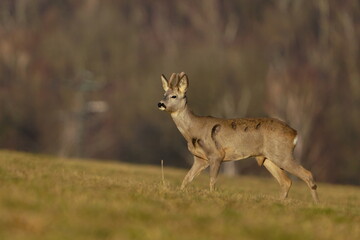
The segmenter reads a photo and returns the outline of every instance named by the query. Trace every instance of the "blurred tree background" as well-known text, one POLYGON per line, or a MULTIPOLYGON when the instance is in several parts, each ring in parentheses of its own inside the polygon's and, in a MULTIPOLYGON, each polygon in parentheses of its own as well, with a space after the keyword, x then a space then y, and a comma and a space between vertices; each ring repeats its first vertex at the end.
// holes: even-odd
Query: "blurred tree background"
MULTIPOLYGON (((4 148, 76 157, 115 159, 136 163, 159 164, 161 158, 169 165, 186 167, 192 161, 182 137, 176 128, 169 115, 157 110, 157 103, 163 96, 159 75, 185 71, 190 79, 189 104, 197 114, 222 117, 248 117, 273 116, 284 120, 299 131, 300 141, 296 149, 297 158, 306 167, 312 170, 317 180, 342 183, 360 184, 360 2, 356 0, 296 0, 201 0, 197 1, 185 0, 172 1, 163 0, 0 0, 0 147, 4 148)), ((236 163, 237 172, 267 174, 248 161, 236 163)))

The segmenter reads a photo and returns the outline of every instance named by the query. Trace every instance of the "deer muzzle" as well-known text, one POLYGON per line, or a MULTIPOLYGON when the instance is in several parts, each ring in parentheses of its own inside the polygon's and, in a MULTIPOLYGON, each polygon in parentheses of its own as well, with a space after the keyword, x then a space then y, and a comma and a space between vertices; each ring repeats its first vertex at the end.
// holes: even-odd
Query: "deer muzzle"
POLYGON ((166 105, 162 102, 159 102, 158 104, 158 108, 163 111, 166 109, 166 105))

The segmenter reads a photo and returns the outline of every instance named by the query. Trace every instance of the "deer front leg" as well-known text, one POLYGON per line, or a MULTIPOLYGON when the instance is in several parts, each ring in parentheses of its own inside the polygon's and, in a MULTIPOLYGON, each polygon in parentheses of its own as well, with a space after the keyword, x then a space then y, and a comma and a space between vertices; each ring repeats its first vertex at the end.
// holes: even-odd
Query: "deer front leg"
POLYGON ((186 186, 188 184, 197 176, 201 173, 201 171, 208 167, 209 165, 208 161, 194 156, 194 161, 193 165, 185 177, 182 183, 181 187, 182 191, 186 186))
POLYGON ((213 191, 215 189, 215 185, 216 181, 218 175, 222 160, 221 158, 210 158, 210 191, 213 191))

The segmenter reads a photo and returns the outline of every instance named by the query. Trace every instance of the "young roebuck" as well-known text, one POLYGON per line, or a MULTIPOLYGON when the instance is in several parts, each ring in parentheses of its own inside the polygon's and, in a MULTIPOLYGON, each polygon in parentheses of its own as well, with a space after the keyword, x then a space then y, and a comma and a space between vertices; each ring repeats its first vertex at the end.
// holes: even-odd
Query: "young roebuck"
POLYGON ((310 189, 314 201, 318 204, 318 198, 316 190, 317 187, 313 179, 312 173, 305 169, 294 160, 293 152, 297 139, 297 132, 285 123, 279 120, 271 118, 253 118, 223 119, 212 117, 201 117, 194 114, 188 107, 186 93, 189 85, 189 81, 186 74, 183 72, 179 74, 173 73, 168 81, 164 75, 161 76, 162 85, 165 92, 163 99, 158 104, 159 109, 170 113, 177 127, 186 140, 189 150, 194 156, 194 162, 192 167, 183 180, 181 187, 182 190, 204 169, 210 166, 210 191, 214 190, 216 180, 220 166, 223 161, 227 161, 240 160, 254 156, 260 166, 264 165, 266 169, 270 172, 279 183, 281 187, 281 199, 286 199, 292 182, 284 171, 286 171, 304 180, 310 189))

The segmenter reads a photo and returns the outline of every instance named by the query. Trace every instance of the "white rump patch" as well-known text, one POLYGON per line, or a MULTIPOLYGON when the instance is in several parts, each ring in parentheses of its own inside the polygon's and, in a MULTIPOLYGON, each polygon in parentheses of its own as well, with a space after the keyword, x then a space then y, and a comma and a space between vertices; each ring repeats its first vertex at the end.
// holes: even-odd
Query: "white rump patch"
POLYGON ((298 140, 298 137, 297 134, 293 141, 293 144, 296 145, 298 140))

